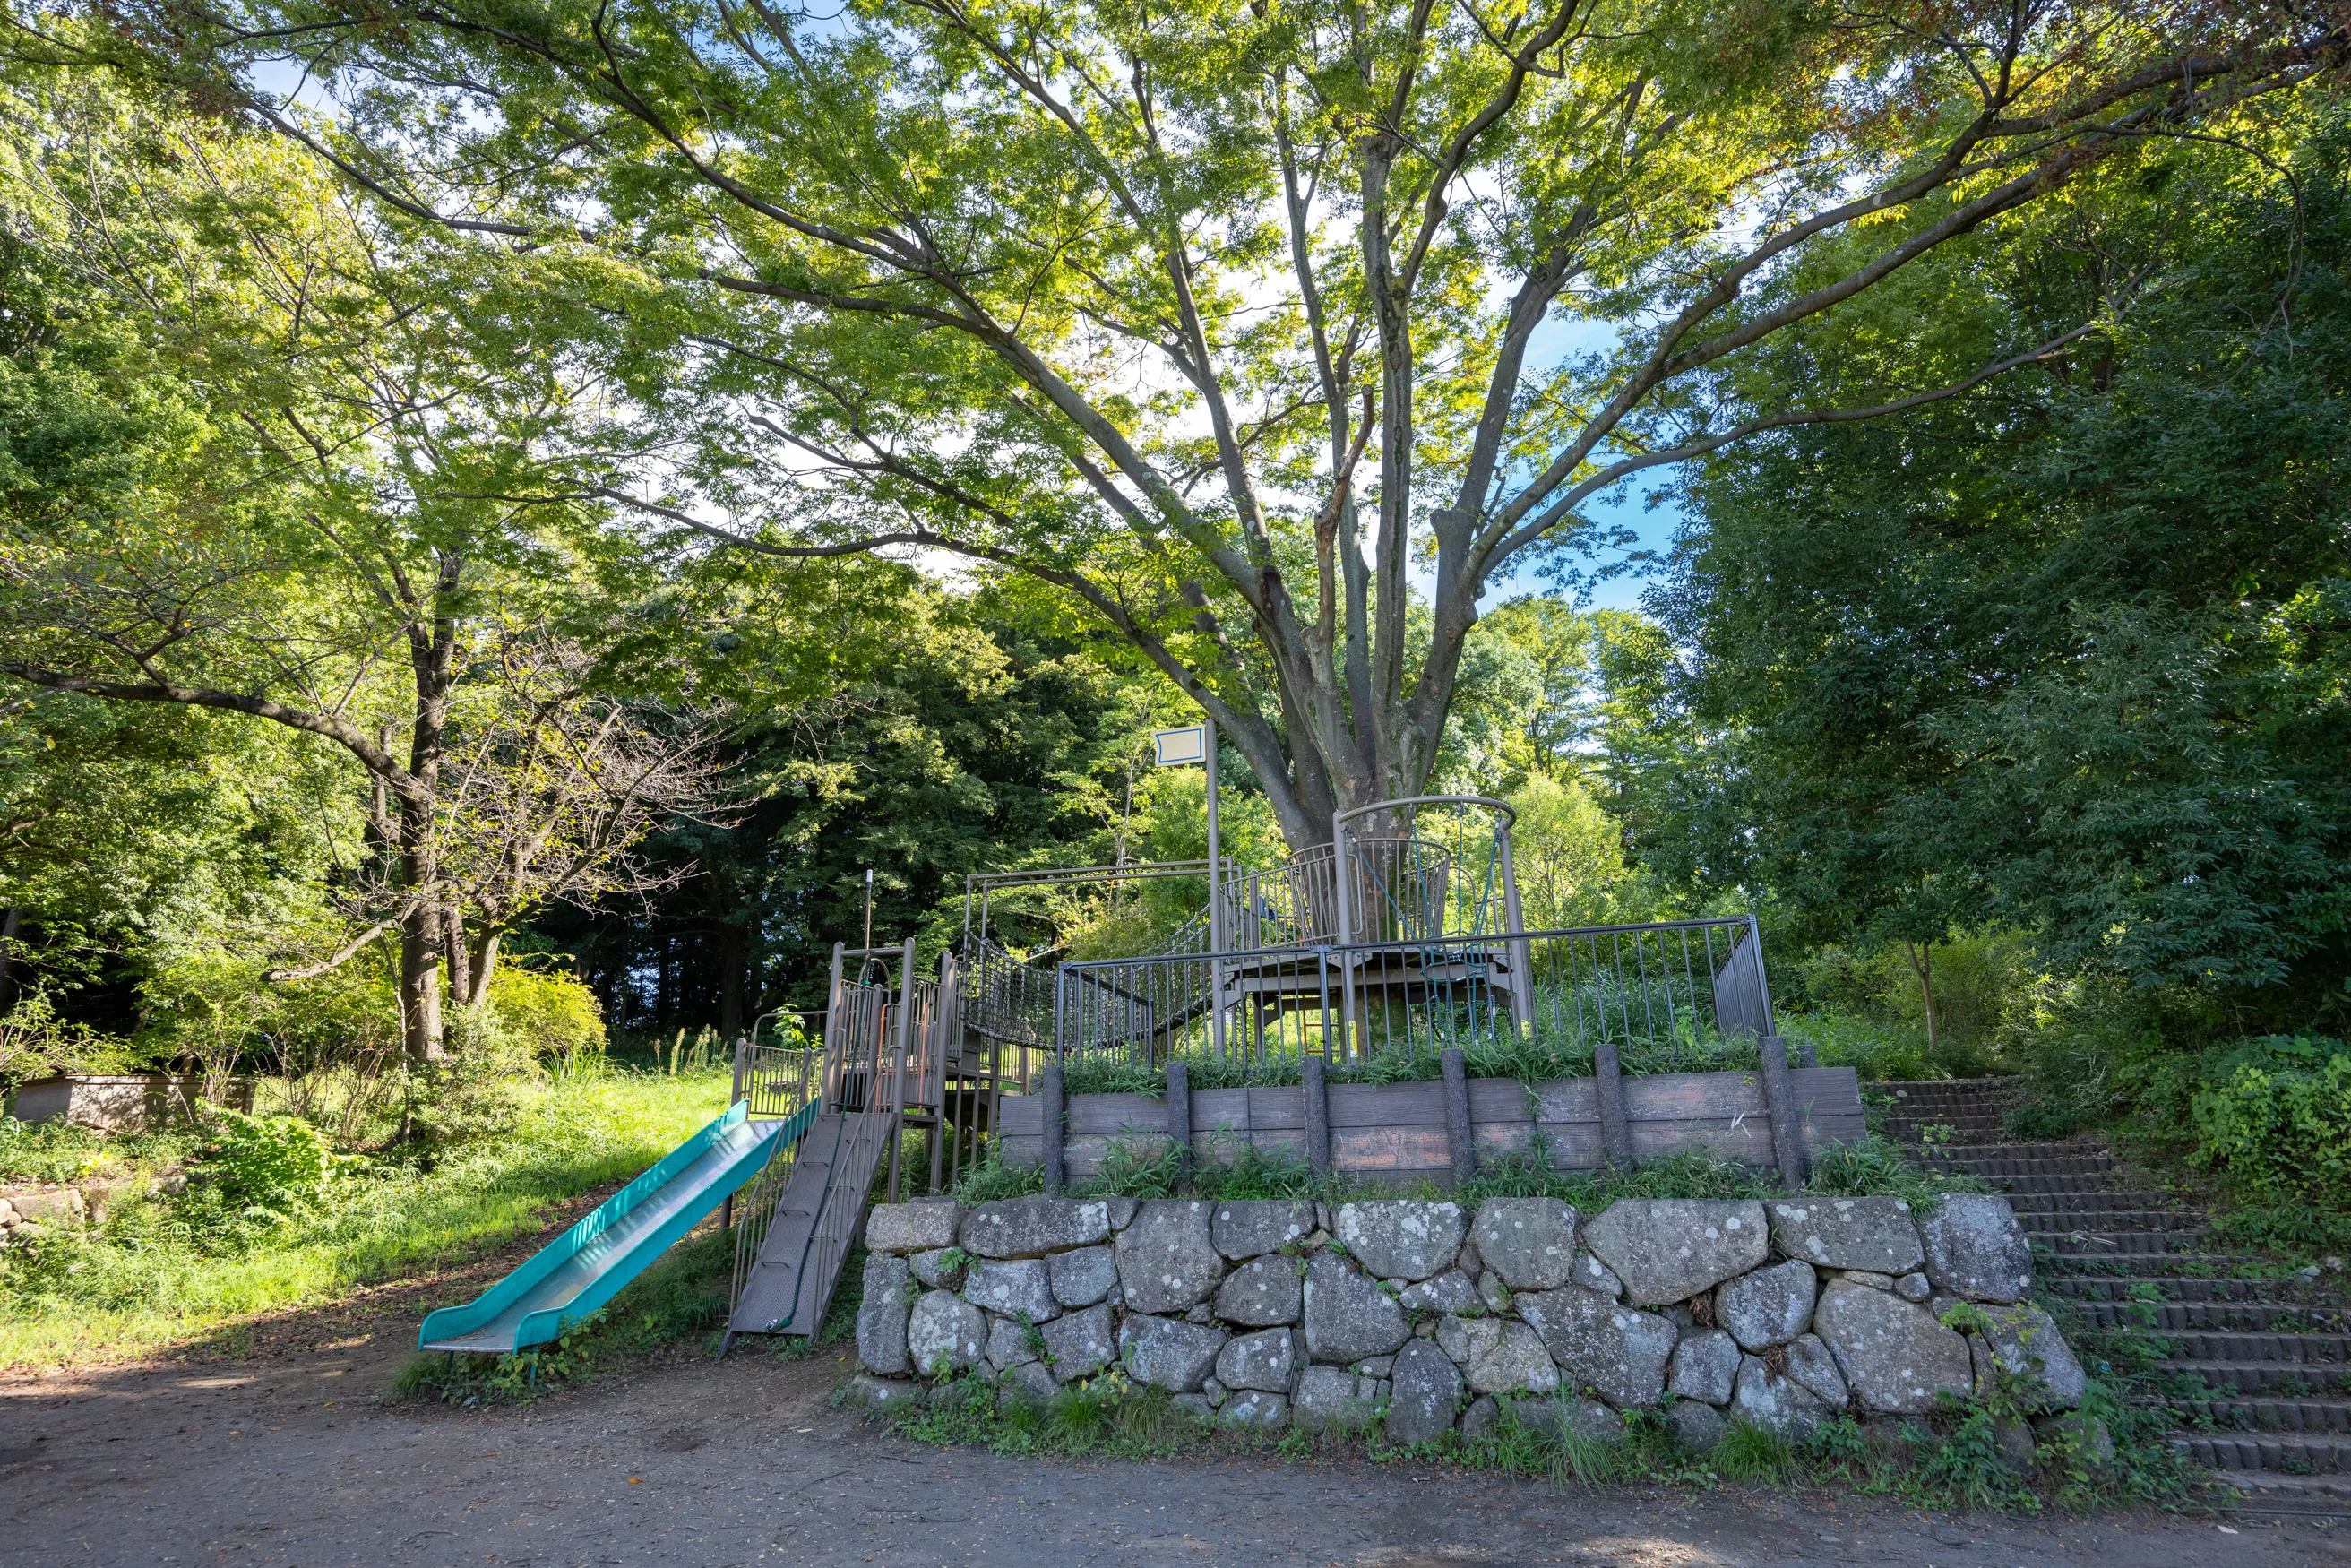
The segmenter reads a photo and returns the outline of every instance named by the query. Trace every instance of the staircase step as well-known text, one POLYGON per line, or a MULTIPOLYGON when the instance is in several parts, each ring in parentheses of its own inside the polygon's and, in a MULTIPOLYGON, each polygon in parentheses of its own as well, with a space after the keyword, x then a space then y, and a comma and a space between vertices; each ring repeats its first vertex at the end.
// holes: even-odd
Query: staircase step
POLYGON ((2183 1253, 2202 1239, 2201 1230, 2156 1231, 2093 1231, 2085 1229, 2042 1230, 2027 1226, 2028 1238, 2038 1247, 2043 1248, 2059 1260, 2151 1256, 2183 1253))
POLYGON ((2062 1191, 2033 1191, 2009 1189, 2012 1207, 2021 1217, 2029 1212, 2056 1214, 2136 1212, 2192 1215, 2201 1223, 2202 1214, 2174 1207, 2168 1195, 2155 1192, 2101 1189, 2084 1178, 2075 1178, 2080 1185, 2062 1191))
POLYGON ((2298 1477, 2261 1471, 2215 1470, 2213 1479, 2234 1490, 2239 1496, 2232 1511, 2242 1517, 2290 1519, 2310 1521, 2351 1521, 2351 1479, 2336 1476, 2298 1477))
MULTIPOLYGON (((2244 1431, 2351 1435, 2351 1401, 2273 1397, 2225 1398, 2191 1402, 2197 1411, 2209 1414, 2219 1434, 2233 1436, 2244 1431)), ((2182 1401, 2168 1401, 2176 1408, 2182 1401)))
MULTIPOLYGON (((2202 1361, 2181 1359, 2163 1362, 2159 1372, 2176 1379, 2199 1380, 2218 1396, 2236 1394, 2285 1398, 2328 1397, 2341 1386, 2336 1380, 2339 1367, 2282 1362, 2202 1361)), ((2192 1389, 2171 1393, 2173 1398, 2192 1399, 2198 1397, 2192 1389)))
POLYGON ((2051 1142, 2021 1142, 1938 1145, 1918 1151, 1920 1158, 1931 1164, 1963 1164, 1978 1160, 2005 1164, 2022 1161, 2061 1160, 2076 1163, 2074 1167, 2088 1171, 2104 1171, 2114 1164, 2109 1152, 2075 1144, 2051 1142))
MULTIPOLYGON (((2346 1313, 2335 1311, 2245 1301, 2145 1301, 2129 1300, 2126 1292, 2115 1298, 2085 1300, 2078 1309, 2086 1321, 2098 1328, 2122 1330, 2136 1329, 2158 1332, 2337 1333, 2346 1331, 2346 1313)), ((2043 1288, 2053 1288, 2055 1281, 2043 1280, 2043 1288)))
POLYGON ((2335 1438, 2320 1435, 2300 1434, 2246 1436, 2178 1434, 2170 1439, 2176 1450, 2197 1461, 2218 1469, 2252 1470, 2292 1475, 2339 1475, 2351 1471, 2351 1438, 2335 1438))
POLYGON ((2209 1215, 2173 1208, 2141 1208, 2118 1205, 2109 1207, 2082 1207, 2062 1209, 2049 1207, 2039 1202, 2022 1202, 2011 1198, 2011 1208, 2027 1229, 2144 1230, 2173 1233, 2189 1229, 2202 1230, 2209 1223, 2209 1215))
POLYGON ((2103 1174, 2075 1174, 1988 1176, 1984 1177, 2014 1200, 2022 1201, 2042 1197, 2105 1196, 2097 1184, 2104 1179, 2103 1174))
MULTIPOLYGON (((2172 1252, 2110 1253, 2054 1248, 2043 1240, 2033 1243, 2043 1261, 2035 1272, 2048 1278, 2093 1277, 2108 1274, 2166 1282, 2183 1280, 2222 1280, 2239 1276, 2252 1260, 2230 1255, 2190 1251, 2172 1252)), ((2274 1299, 2264 1295, 2249 1299, 2274 1299)))
POLYGON ((2175 1362, 2223 1362, 2241 1364, 2282 1364, 2308 1366, 2314 1375, 2328 1377, 2351 1372, 2351 1335, 2322 1333, 2241 1333, 2202 1331, 2170 1332, 2126 1328, 2115 1331, 2118 1336, 2130 1339, 2158 1337, 2170 1347, 2170 1359, 2175 1362))
MULTIPOLYGON (((2062 1273, 2043 1270, 2039 1280, 2043 1289, 2086 1301, 2122 1302, 2131 1300, 2135 1287, 2150 1287, 2159 1301, 2252 1303, 2285 1308, 2301 1306, 2293 1284, 2283 1281, 2221 1277, 2062 1273)), ((2154 1267, 2168 1260, 2151 1256, 2126 1261, 2154 1267)))

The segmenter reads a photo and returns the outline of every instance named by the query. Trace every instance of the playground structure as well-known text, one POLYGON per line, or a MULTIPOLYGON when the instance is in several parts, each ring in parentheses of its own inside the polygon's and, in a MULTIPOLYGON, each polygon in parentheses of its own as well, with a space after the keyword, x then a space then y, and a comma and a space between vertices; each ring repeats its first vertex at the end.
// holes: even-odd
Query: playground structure
POLYGON ((450 1352, 510 1352, 558 1337, 722 1203, 735 1234, 734 1302, 726 1333, 813 1335, 820 1330, 873 1190, 944 1192, 987 1155, 1015 1095, 1059 1125, 1061 1068, 1081 1061, 1169 1070, 1212 1061, 1226 1078, 1267 1080, 1439 1055, 1458 1076, 1464 1051, 1539 1046, 1555 1061, 1589 1061, 1612 1159, 1630 1158, 1620 1074, 1628 1050, 1650 1071, 1760 1062, 1766 1087, 1785 1080, 1755 920, 1743 915, 1574 929, 1526 929, 1510 842, 1511 808, 1480 796, 1428 796, 1378 803, 1339 815, 1332 840, 1270 870, 1197 861, 975 875, 967 880, 963 942, 924 976, 911 938, 893 947, 834 948, 820 1047, 737 1045, 729 1113, 475 1302, 429 1317, 420 1343, 450 1352), (1155 887, 1169 908, 1198 904, 1139 954, 1076 959, 1017 953, 990 930, 998 902, 1014 892, 1120 900, 1155 887))

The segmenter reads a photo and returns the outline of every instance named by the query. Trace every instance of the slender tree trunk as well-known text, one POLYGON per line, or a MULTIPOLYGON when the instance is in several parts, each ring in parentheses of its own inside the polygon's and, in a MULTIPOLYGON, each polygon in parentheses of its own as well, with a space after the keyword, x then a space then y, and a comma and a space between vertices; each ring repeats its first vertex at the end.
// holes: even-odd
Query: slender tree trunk
POLYGON ((469 956, 468 985, 465 1006, 479 1007, 487 1002, 502 939, 502 931, 495 925, 486 925, 474 940, 469 956))
POLYGON ((441 937, 446 973, 447 999, 452 1009, 465 1009, 475 1004, 477 988, 472 976, 462 911, 454 906, 444 906, 440 912, 441 937))
POLYGON ((1906 940, 1906 948, 1912 968, 1920 985, 1929 1052, 1933 1052, 1937 1042, 1937 1022, 1931 973, 1931 945, 1913 943, 1906 940))
POLYGON ((442 997, 439 973, 440 958, 437 923, 429 912, 419 910, 402 922, 401 938, 400 995, 407 1054, 415 1061, 436 1061, 443 1055, 442 997))
POLYGON ((400 802, 397 823, 402 841, 400 862, 404 894, 413 901, 401 924, 401 1001, 407 1053, 413 1061, 432 1061, 443 1056, 444 1039, 442 997, 443 925, 440 906, 429 896, 438 875, 430 837, 430 810, 404 797, 400 802))
POLYGON ((731 1040, 740 1033, 744 1025, 746 938, 741 927, 731 924, 721 926, 722 936, 720 959, 722 969, 720 1004, 719 1032, 723 1038, 731 1040))
POLYGON ((20 928, 21 908, 11 904, 0 913, 0 1015, 4 1015, 14 1006, 14 946, 20 928))

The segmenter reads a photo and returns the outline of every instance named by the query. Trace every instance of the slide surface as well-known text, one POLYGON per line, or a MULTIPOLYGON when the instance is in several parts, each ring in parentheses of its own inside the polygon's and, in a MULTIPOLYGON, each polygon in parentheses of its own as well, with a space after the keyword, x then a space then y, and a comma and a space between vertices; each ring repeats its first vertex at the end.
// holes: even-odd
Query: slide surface
POLYGON ((750 1121, 741 1101, 470 1304, 434 1311, 419 1330, 420 1350, 504 1354, 552 1341, 602 1305, 759 1171, 778 1149, 799 1138, 815 1118, 816 1105, 805 1106, 787 1119, 750 1121))

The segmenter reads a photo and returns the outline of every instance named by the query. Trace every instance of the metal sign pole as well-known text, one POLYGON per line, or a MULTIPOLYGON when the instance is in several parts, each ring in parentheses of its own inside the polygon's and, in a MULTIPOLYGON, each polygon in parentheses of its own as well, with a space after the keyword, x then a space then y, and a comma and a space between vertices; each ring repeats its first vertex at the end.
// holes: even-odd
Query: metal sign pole
POLYGON ((1210 1028, 1212 1051, 1219 1061, 1225 1059, 1227 1049, 1223 982, 1224 971, 1219 956, 1225 949, 1223 868, 1218 820, 1217 734, 1212 716, 1203 720, 1209 879, 1208 933, 1210 958, 1210 1028))

